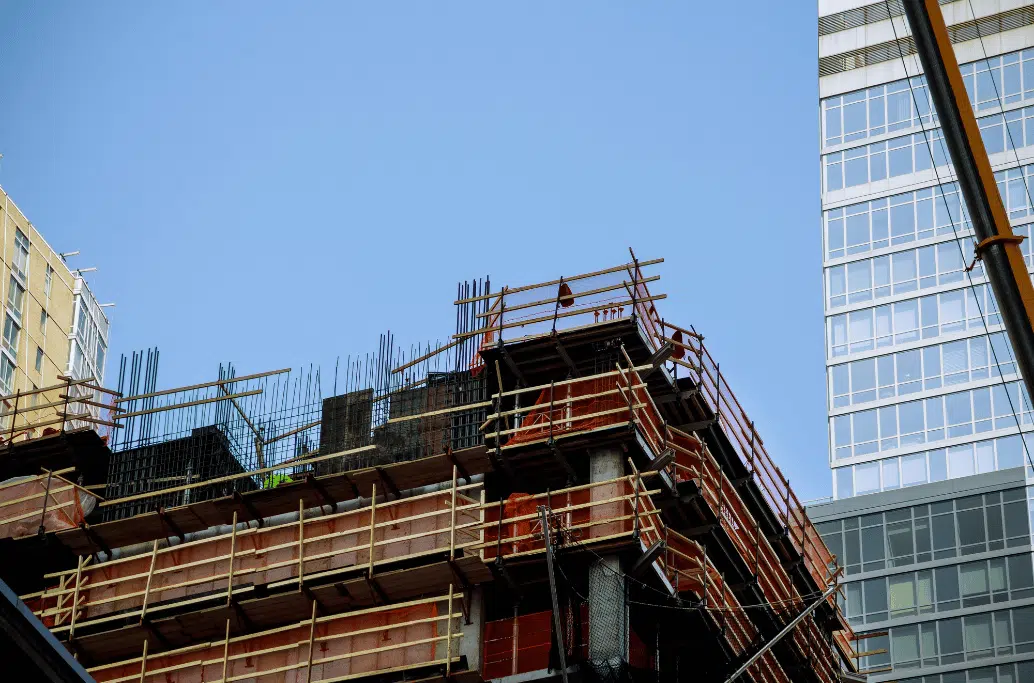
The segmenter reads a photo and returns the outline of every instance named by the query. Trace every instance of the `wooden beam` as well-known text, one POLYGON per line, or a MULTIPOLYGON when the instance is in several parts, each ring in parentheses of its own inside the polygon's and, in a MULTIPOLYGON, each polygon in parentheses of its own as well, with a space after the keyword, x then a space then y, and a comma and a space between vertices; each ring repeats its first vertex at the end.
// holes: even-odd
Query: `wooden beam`
MULTIPOLYGON (((530 319, 518 320, 510 322, 503 322, 499 325, 491 325, 469 332, 460 333, 453 335, 453 339, 463 339, 493 331, 516 328, 543 322, 548 322, 558 319, 587 314, 599 310, 600 306, 587 306, 585 307, 530 319)), ((666 299, 667 294, 659 294, 637 300, 622 300, 609 304, 606 309, 628 306, 634 303, 643 303, 666 299)))
POLYGON ((115 420, 122 420, 137 416, 146 415, 175 409, 191 407, 208 403, 217 402, 261 394, 263 390, 261 389, 260 389, 222 396, 218 396, 181 403, 155 407, 147 409, 123 413, 115 416, 115 420))
POLYGON ((299 590, 304 584, 304 546, 305 542, 304 535, 304 500, 300 498, 299 501, 298 539, 298 580, 299 590))
POLYGON ((142 606, 140 614, 140 623, 144 622, 146 618, 147 604, 154 572, 158 547, 158 540, 153 541, 153 546, 150 560, 150 564, 147 576, 144 593, 142 606))
POLYGON ((229 557, 229 566, 227 574, 227 598, 226 602, 228 606, 232 604, 232 597, 235 551, 237 528, 237 511, 234 511, 233 515, 231 537, 231 541, 229 557))
MULTIPOLYGON (((558 286, 562 282, 569 282, 617 272, 636 266, 636 263, 627 263, 619 266, 540 283, 512 288, 505 287, 498 292, 454 301, 455 305, 463 304, 492 298, 507 294, 511 294, 549 286, 558 286)), ((637 263, 640 268, 663 263, 664 259, 660 258, 637 263)))
MULTIPOLYGON (((289 464, 281 464, 256 470, 252 470, 233 475, 204 480, 200 480, 193 483, 176 487, 163 489, 102 502, 100 506, 107 506, 176 492, 204 485, 219 483, 265 474, 290 467, 296 466, 301 463, 296 462, 289 464)), ((304 463, 311 463, 377 449, 377 445, 369 445, 358 448, 316 457, 305 460, 304 463)))
POLYGON ((198 389, 207 388, 251 380, 284 373, 290 372, 291 368, 286 368, 278 370, 271 371, 227 379, 175 388, 148 393, 135 395, 119 398, 115 403, 122 403, 127 402, 198 389))
POLYGON ((369 563, 367 575, 372 579, 374 566, 375 542, 375 523, 376 501, 376 484, 372 484, 370 514, 369 549, 369 563))

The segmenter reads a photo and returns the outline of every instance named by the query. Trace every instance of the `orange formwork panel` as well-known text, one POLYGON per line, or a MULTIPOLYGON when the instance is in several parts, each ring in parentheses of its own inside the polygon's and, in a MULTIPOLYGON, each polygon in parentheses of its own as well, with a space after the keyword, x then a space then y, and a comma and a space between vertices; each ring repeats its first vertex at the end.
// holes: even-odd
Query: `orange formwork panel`
POLYGON ((0 538, 20 538, 35 535, 41 527, 48 532, 77 527, 96 504, 98 497, 53 473, 39 475, 15 478, 0 484, 0 538))
POLYGON ((328 683, 434 666, 450 668, 460 661, 458 641, 461 637, 461 593, 383 607, 318 618, 302 621, 293 625, 233 638, 202 643, 172 651, 148 655, 145 648, 140 657, 93 668, 88 671, 98 683, 120 683, 131 681, 145 683, 201 683, 205 681, 233 681, 243 683, 278 681, 282 683, 328 683))
MULTIPOLYGON (((553 627, 552 612, 548 610, 493 621, 485 622, 483 643, 482 678, 488 680, 545 669, 550 667, 550 653, 553 646, 552 631, 553 627)), ((583 660, 588 656, 587 631, 577 634, 566 634, 571 642, 565 643, 568 657, 573 661, 583 660)), ((588 608, 583 604, 581 624, 588 624, 588 608)))
POLYGON ((374 570, 396 561, 432 555, 454 554, 480 540, 481 502, 471 497, 481 485, 473 484, 383 503, 379 502, 354 510, 310 518, 269 527, 238 529, 223 535, 164 548, 155 543, 152 552, 83 567, 57 574, 58 586, 23 598, 56 633, 84 624, 145 613, 205 595, 229 596, 235 587, 308 579, 352 568, 374 570))

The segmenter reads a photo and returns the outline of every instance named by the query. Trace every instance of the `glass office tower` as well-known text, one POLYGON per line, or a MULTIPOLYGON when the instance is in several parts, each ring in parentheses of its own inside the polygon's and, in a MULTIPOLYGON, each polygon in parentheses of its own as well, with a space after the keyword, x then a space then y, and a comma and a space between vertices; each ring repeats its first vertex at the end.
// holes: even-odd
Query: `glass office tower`
MULTIPOLYGON (((1034 681, 1034 578, 1032 574, 1026 450, 1034 447, 1034 413, 1019 376, 995 302, 979 263, 967 273, 973 254, 972 228, 957 187, 899 1, 819 0, 819 28, 821 208, 830 461, 835 500, 809 510, 845 568, 845 610, 857 631, 883 634, 858 644, 861 651, 877 651, 861 663, 876 672, 870 680, 939 683, 1034 681)), ((1017 234, 1030 237, 1034 213, 1027 188, 1034 190, 1034 4, 1004 0, 940 1, 1006 208, 1017 234)), ((1029 267, 1032 263, 1029 239, 1022 245, 1029 267)))

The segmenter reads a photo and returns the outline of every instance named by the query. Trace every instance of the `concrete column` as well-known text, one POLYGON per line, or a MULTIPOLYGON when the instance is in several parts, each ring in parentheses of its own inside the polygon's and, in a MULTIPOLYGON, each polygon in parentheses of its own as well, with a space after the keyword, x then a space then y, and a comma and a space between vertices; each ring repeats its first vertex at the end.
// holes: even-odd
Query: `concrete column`
MULTIPOLYGON (((589 571, 589 659, 596 662, 608 661, 616 667, 627 658, 627 632, 625 616, 625 597, 624 580, 619 555, 613 554, 602 557, 589 571)), ((589 476, 592 483, 612 480, 624 475, 624 452, 618 447, 604 446, 589 450, 589 476)), ((592 500, 605 500, 619 495, 619 488, 607 486, 592 489, 592 500)), ((593 517, 615 517, 623 506, 618 504, 609 504, 593 509, 593 517)), ((603 536, 609 531, 593 528, 590 535, 603 536)))
POLYGON ((461 627, 463 635, 459 642, 460 654, 466 657, 469 670, 474 671, 480 671, 482 664, 481 660, 483 647, 482 636, 484 629, 483 594, 481 587, 475 586, 470 589, 469 616, 470 624, 463 623, 461 627))

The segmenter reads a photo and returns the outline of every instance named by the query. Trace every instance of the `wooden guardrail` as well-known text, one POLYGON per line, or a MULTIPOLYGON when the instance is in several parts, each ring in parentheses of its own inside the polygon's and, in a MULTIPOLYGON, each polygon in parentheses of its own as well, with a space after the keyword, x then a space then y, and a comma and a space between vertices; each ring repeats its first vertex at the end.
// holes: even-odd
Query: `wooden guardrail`
POLYGON ((313 683, 332 683, 359 678, 440 666, 448 676, 460 659, 459 641, 461 637, 462 594, 451 591, 446 595, 318 618, 314 601, 311 618, 291 625, 231 638, 227 619, 226 638, 150 655, 145 638, 140 657, 91 668, 88 673, 99 683, 165 683, 169 681, 205 681, 304 680, 313 683))
POLYGON ((479 544, 482 515, 479 483, 458 486, 455 470, 451 488, 387 502, 376 500, 376 486, 372 499, 358 509, 305 518, 305 502, 299 501, 299 520, 274 526, 238 529, 235 515, 231 533, 167 547, 155 540, 150 553, 93 564, 81 557, 76 569, 47 575, 57 586, 21 597, 52 630, 73 637, 77 627, 138 616, 142 619, 153 612, 223 595, 229 602, 235 589, 245 584, 264 585, 287 581, 303 582, 352 568, 373 573, 390 564, 443 553, 450 557, 479 544))

